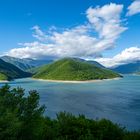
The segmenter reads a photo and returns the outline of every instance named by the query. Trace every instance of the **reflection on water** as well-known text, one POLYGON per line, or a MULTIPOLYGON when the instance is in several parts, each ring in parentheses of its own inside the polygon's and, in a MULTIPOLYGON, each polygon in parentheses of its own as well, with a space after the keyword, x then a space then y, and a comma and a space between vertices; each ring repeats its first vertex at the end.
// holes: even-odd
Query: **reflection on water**
MULTIPOLYGON (((40 104, 45 104, 47 108, 45 114, 53 118, 56 117, 56 113, 60 112, 61 111, 67 111, 72 113, 76 115, 81 114, 83 114, 90 118, 106 118, 118 123, 124 125, 129 129, 140 129, 140 76, 132 75, 125 75, 123 79, 98 82, 90 83, 56 83, 41 81, 36 80, 28 78, 24 79, 18 79, 9 83, 12 87, 16 87, 19 86, 25 88, 27 92, 28 91, 34 89, 36 89, 40 94, 40 104)), ((1 86, 5 83, 1 83, 0 86, 1 86)))

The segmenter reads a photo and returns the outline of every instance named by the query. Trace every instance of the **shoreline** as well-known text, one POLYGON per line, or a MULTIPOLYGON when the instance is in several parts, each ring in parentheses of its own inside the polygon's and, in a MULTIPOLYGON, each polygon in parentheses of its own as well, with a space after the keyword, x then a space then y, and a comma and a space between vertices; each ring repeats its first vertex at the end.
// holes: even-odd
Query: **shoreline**
POLYGON ((51 80, 43 79, 31 78, 39 81, 53 82, 62 83, 87 83, 100 82, 104 81, 117 80, 121 79, 121 77, 115 77, 117 78, 103 79, 90 80, 82 81, 76 81, 62 80, 51 80))
POLYGON ((8 83, 10 81, 4 80, 0 80, 0 83, 8 83))

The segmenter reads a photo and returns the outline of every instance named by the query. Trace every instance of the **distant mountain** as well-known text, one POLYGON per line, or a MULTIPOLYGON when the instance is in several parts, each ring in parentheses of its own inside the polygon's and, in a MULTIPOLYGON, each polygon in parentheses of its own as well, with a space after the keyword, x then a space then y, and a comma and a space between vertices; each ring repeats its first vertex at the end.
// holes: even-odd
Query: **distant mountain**
POLYGON ((140 75, 140 71, 138 72, 137 72, 134 74, 140 75))
POLYGON ((34 67, 37 67, 48 64, 52 62, 53 62, 53 60, 41 59, 36 59, 24 58, 26 59, 22 59, 30 65, 34 67))
POLYGON ((36 71, 36 74, 32 77, 42 79, 59 80, 74 80, 81 81, 97 79, 105 79, 119 77, 121 76, 115 72, 114 72, 110 70, 98 67, 96 65, 88 63, 89 62, 78 60, 80 59, 70 58, 65 58, 60 60, 59 60, 52 63, 48 65, 38 68, 38 71, 36 71))
POLYGON ((110 68, 113 70, 120 73, 125 74, 135 73, 140 72, 140 61, 136 61, 138 62, 126 64, 118 66, 114 68, 110 68))
POLYGON ((21 59, 13 57, 8 56, 4 56, 0 58, 3 60, 4 60, 4 61, 12 64, 24 71, 25 71, 34 67, 37 67, 42 65, 47 64, 53 61, 51 60, 37 60, 31 59, 25 58, 27 59, 21 59))
POLYGON ((92 64, 96 66, 101 68, 105 68, 105 67, 96 61, 86 60, 78 58, 74 58, 72 59, 78 60, 84 62, 89 62, 87 63, 92 64))
POLYGON ((29 64, 23 59, 21 59, 13 57, 8 56, 5 56, 1 57, 2 60, 6 62, 10 63, 14 65, 22 70, 24 70, 24 71, 33 67, 33 66, 29 64))
POLYGON ((6 62, 1 59, 0 60, 0 80, 12 80, 16 78, 20 78, 27 77, 31 76, 31 74, 23 71, 17 67, 12 64, 6 62))

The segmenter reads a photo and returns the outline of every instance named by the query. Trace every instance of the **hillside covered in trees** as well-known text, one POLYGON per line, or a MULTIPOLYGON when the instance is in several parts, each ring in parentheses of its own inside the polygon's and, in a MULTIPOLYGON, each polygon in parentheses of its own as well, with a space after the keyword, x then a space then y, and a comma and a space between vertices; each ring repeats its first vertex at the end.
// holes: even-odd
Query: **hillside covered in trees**
POLYGON ((63 58, 65 59, 61 59, 52 63, 39 68, 37 68, 36 73, 33 77, 39 79, 55 80, 59 80, 80 81, 92 80, 99 79, 107 79, 112 78, 119 77, 121 76, 117 73, 105 68, 98 67, 97 65, 89 63, 89 62, 84 61, 84 62, 77 59, 71 58, 63 58))

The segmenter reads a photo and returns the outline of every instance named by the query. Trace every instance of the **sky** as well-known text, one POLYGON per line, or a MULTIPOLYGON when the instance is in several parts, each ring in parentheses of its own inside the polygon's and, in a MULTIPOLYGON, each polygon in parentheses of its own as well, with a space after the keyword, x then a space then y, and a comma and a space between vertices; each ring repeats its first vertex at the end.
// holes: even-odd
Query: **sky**
POLYGON ((95 60, 107 67, 111 67, 129 63, 139 61, 140 59, 140 41, 139 37, 140 27, 140 0, 0 0, 0 56, 7 55, 14 57, 23 58, 46 59, 56 59, 66 57, 77 57, 89 60, 95 60))

